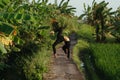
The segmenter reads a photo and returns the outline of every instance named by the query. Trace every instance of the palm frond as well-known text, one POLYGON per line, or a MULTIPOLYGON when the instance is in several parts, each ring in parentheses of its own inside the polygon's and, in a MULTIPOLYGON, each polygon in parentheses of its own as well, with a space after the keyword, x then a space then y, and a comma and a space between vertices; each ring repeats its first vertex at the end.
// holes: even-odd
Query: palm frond
POLYGON ((58 7, 61 7, 64 1, 65 0, 62 0, 59 5, 58 7))

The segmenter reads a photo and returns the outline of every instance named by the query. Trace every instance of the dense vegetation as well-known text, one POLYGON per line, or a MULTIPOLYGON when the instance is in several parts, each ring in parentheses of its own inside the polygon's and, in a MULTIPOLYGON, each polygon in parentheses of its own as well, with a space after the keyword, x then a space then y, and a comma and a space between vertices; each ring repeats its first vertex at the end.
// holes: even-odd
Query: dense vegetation
MULTIPOLYGON (((66 29, 67 31, 66 34, 68 34, 71 32, 67 30, 68 29, 69 29, 70 25, 74 25, 71 23, 69 26, 68 24, 70 21, 74 23, 75 19, 72 20, 73 13, 75 8, 72 7, 68 5, 69 0, 67 1, 62 0, 59 5, 55 4, 48 4, 48 0, 37 0, 39 1, 32 0, 32 2, 29 2, 29 0, 1 0, 0 3, 0 75, 0 80, 42 80, 43 73, 47 71, 48 69, 49 64, 51 60, 51 45, 53 42, 54 36, 52 36, 49 34, 52 29, 51 23, 55 21, 53 20, 57 20, 58 21, 60 26, 62 26, 67 25, 66 29), (69 19, 69 20, 66 19, 70 18, 69 19)), ((70 26, 72 27, 74 27, 74 26, 70 26)))
POLYGON ((79 30, 77 32, 78 42, 74 48, 73 52, 74 60, 80 69, 82 68, 85 72, 86 78, 88 80, 119 80, 120 78, 119 71, 120 73, 120 67, 119 63, 120 59, 119 60, 120 54, 119 56, 120 51, 119 47, 120 47, 119 43, 119 39, 120 35, 119 34, 120 28, 118 24, 120 24, 119 19, 120 18, 119 14, 119 7, 116 11, 112 11, 111 12, 112 8, 108 8, 107 5, 110 4, 104 1, 103 1, 99 3, 95 2, 95 0, 94 0, 92 4, 92 6, 86 6, 84 3, 84 14, 83 14, 78 18, 81 19, 83 18, 83 20, 85 24, 80 24, 79 30), (86 25, 87 24, 89 25, 86 25), (80 61, 81 60, 83 61, 80 61))
POLYGON ((97 43, 93 41, 96 41, 92 39, 92 37, 90 38, 89 36, 93 35, 92 34, 94 29, 92 28, 88 25, 83 24, 78 31, 77 36, 78 34, 78 39, 77 43, 74 48, 73 51, 73 58, 76 63, 78 66, 78 67, 81 71, 85 71, 87 80, 119 80, 120 78, 119 71, 120 67, 119 63, 120 59, 119 60, 120 54, 119 56, 120 50, 119 48, 120 46, 118 43, 114 42, 115 40, 116 39, 112 40, 110 38, 107 40, 111 40, 106 43, 97 43), (83 36, 83 34, 85 35, 87 36, 83 36), (89 34, 90 32, 91 34, 91 35, 89 34), (80 33, 79 31, 80 29, 80 33))
POLYGON ((120 78, 120 67, 119 63, 120 51, 119 46, 120 48, 119 42, 120 44, 120 8, 119 8, 115 11, 110 11, 113 9, 106 6, 110 3, 103 1, 99 3, 98 3, 94 0, 93 0, 92 5, 93 6, 87 6, 84 4, 85 13, 83 14, 79 17, 74 16, 74 7, 68 5, 69 1, 69 0, 66 1, 62 0, 58 5, 56 1, 54 4, 48 4, 48 0, 37 0, 39 1, 32 0, 32 2, 29 2, 29 0, 1 0, 0 3, 0 80, 42 80, 43 73, 48 71, 51 59, 51 46, 55 37, 55 36, 49 34, 52 29, 52 27, 51 23, 55 21, 58 21, 61 27, 65 25, 64 33, 69 36, 71 33, 76 32, 78 41, 73 50, 73 58, 76 63, 78 67, 84 69, 86 75, 86 79, 91 80, 119 80, 120 78))

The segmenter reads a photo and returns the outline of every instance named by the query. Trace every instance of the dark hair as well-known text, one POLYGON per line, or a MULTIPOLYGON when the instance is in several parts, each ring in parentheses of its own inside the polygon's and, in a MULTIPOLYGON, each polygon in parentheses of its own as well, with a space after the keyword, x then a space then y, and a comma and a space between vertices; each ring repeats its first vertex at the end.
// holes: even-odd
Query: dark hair
POLYGON ((52 25, 54 31, 57 32, 57 31, 59 27, 58 22, 53 22, 52 25))
POLYGON ((58 22, 53 22, 52 25, 54 27, 59 27, 58 22))

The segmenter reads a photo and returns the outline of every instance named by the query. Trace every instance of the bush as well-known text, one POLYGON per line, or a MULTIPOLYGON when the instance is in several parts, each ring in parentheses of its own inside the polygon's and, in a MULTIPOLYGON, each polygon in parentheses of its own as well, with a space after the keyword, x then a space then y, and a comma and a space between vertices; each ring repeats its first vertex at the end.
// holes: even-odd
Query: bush
POLYGON ((44 73, 48 70, 48 66, 50 61, 49 62, 50 58, 50 54, 51 55, 49 51, 46 51, 44 50, 39 52, 35 55, 33 55, 35 56, 30 59, 32 60, 26 59, 25 60, 26 63, 23 67, 23 68, 25 75, 27 79, 28 80, 42 80, 43 73, 44 73))
POLYGON ((4 79, 7 80, 18 80, 16 79, 23 80, 42 80, 42 77, 43 73, 47 71, 48 70, 48 66, 50 61, 50 58, 51 54, 50 53, 51 49, 48 50, 47 48, 48 48, 47 44, 46 47, 43 47, 41 48, 42 45, 38 45, 33 43, 31 43, 25 46, 24 47, 21 51, 22 52, 15 52, 9 53, 9 55, 6 61, 6 63, 5 61, 2 65, 0 62, 1 66, 0 64, 0 70, 1 72, 0 73, 3 75, 0 75, 0 80, 4 79))
POLYGON ((78 38, 80 38, 81 40, 81 38, 86 40, 89 41, 94 41, 94 36, 92 35, 94 32, 94 28, 93 27, 86 24, 81 24, 83 25, 79 26, 79 28, 77 32, 78 36, 78 38))

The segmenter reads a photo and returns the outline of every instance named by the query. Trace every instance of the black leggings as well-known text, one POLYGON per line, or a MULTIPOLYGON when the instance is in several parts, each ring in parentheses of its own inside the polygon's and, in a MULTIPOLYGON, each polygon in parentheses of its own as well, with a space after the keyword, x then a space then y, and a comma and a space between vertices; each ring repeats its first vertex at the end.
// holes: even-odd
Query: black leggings
POLYGON ((55 46, 63 41, 65 42, 64 46, 62 48, 65 53, 66 54, 67 54, 68 59, 70 56, 70 41, 65 41, 62 39, 58 39, 53 43, 52 48, 53 46, 53 53, 56 54, 56 50, 55 46))
POLYGON ((55 48, 57 44, 61 43, 63 40, 60 40, 58 39, 53 43, 52 47, 53 49, 53 53, 56 54, 56 48, 55 48))
POLYGON ((62 48, 65 54, 67 54, 67 57, 70 58, 70 41, 65 41, 65 44, 62 48))

